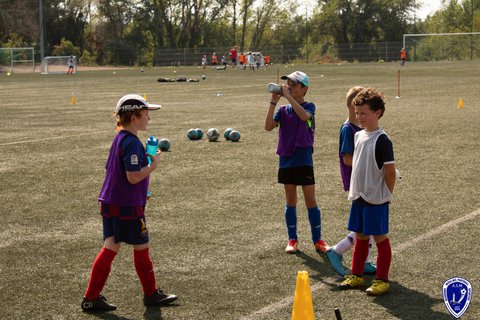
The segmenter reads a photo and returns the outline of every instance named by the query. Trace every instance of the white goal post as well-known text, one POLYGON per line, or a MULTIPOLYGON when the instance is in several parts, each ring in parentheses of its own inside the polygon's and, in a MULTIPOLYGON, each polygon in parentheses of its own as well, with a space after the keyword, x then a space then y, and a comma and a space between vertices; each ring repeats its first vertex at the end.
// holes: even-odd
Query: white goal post
POLYGON ((460 60, 470 58, 468 59, 479 58, 480 56, 480 37, 473 37, 480 35, 480 32, 461 32, 459 33, 435 33, 403 34, 403 48, 407 49, 408 52, 407 46, 411 48, 413 46, 415 50, 415 55, 416 55, 425 60, 431 60, 456 59, 460 60), (406 42, 408 38, 417 38, 420 40, 414 40, 412 45, 406 42))
POLYGON ((35 64, 34 47, 13 47, 11 48, 0 48, 0 70, 4 69, 7 70, 9 69, 11 73, 17 72, 35 72, 35 64))
POLYGON ((40 69, 41 74, 66 74, 69 67, 69 61, 70 57, 73 57, 74 64, 73 62, 74 69, 73 73, 77 72, 77 56, 48 56, 43 59, 41 64, 40 69))

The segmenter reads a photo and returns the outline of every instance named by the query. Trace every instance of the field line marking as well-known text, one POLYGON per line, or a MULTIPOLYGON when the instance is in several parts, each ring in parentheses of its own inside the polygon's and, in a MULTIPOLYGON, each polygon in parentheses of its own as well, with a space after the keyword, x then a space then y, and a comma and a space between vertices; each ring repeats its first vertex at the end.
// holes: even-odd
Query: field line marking
MULTIPOLYGON (((449 228, 472 219, 479 215, 480 215, 480 208, 466 215, 450 221, 430 231, 407 242, 402 243, 394 247, 391 254, 397 254, 413 246, 422 241, 432 237, 440 233, 449 228)), ((252 320, 264 317, 273 312, 284 308, 293 303, 294 297, 293 295, 266 306, 250 314, 239 319, 240 320, 252 320)), ((325 282, 335 282, 334 278, 330 277, 324 279, 323 283, 317 283, 311 286, 311 291, 313 293, 326 285, 325 282)))
POLYGON ((85 136, 90 135, 94 135, 108 132, 110 132, 106 130, 104 131, 100 131, 87 133, 71 135, 67 136, 57 136, 53 137, 30 140, 19 141, 4 143, 0 144, 0 146, 4 146, 20 144, 32 143, 44 141, 60 139, 67 138, 85 136))

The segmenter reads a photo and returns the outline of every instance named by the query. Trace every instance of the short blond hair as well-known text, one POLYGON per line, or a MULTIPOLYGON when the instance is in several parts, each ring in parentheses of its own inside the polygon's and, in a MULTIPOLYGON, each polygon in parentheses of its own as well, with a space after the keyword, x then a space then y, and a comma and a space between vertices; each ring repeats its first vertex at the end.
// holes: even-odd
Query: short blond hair
POLYGON ((349 90, 346 95, 346 104, 349 109, 352 105, 353 107, 353 102, 354 98, 358 95, 358 93, 365 89, 364 87, 360 86, 355 86, 350 89, 349 90))

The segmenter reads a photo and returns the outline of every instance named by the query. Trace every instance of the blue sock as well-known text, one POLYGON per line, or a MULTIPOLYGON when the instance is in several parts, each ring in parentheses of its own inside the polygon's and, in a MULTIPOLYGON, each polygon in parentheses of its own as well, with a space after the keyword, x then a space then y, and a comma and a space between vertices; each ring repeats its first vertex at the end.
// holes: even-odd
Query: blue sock
POLYGON ((285 207, 285 218, 289 240, 293 240, 292 239, 296 240, 298 239, 297 234, 297 216, 296 207, 291 207, 287 205, 285 207))
POLYGON ((308 216, 310 224, 312 236, 312 240, 314 244, 315 243, 319 240, 321 239, 321 213, 317 206, 313 208, 308 208, 308 216))

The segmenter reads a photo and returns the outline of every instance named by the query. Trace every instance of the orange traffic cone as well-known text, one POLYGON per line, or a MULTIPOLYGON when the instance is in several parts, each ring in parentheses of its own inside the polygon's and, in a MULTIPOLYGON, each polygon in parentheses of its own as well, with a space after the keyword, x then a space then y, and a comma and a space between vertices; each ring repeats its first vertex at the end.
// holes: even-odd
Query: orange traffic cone
POLYGON ((71 105, 76 105, 77 103, 76 97, 76 93, 74 92, 72 92, 71 103, 71 105))
POLYGON ((312 301, 311 290, 309 282, 309 276, 307 271, 299 271, 297 277, 295 293, 291 320, 314 320, 313 302, 312 301))
POLYGON ((458 105, 458 109, 462 109, 463 107, 463 100, 461 99, 459 99, 458 105))

